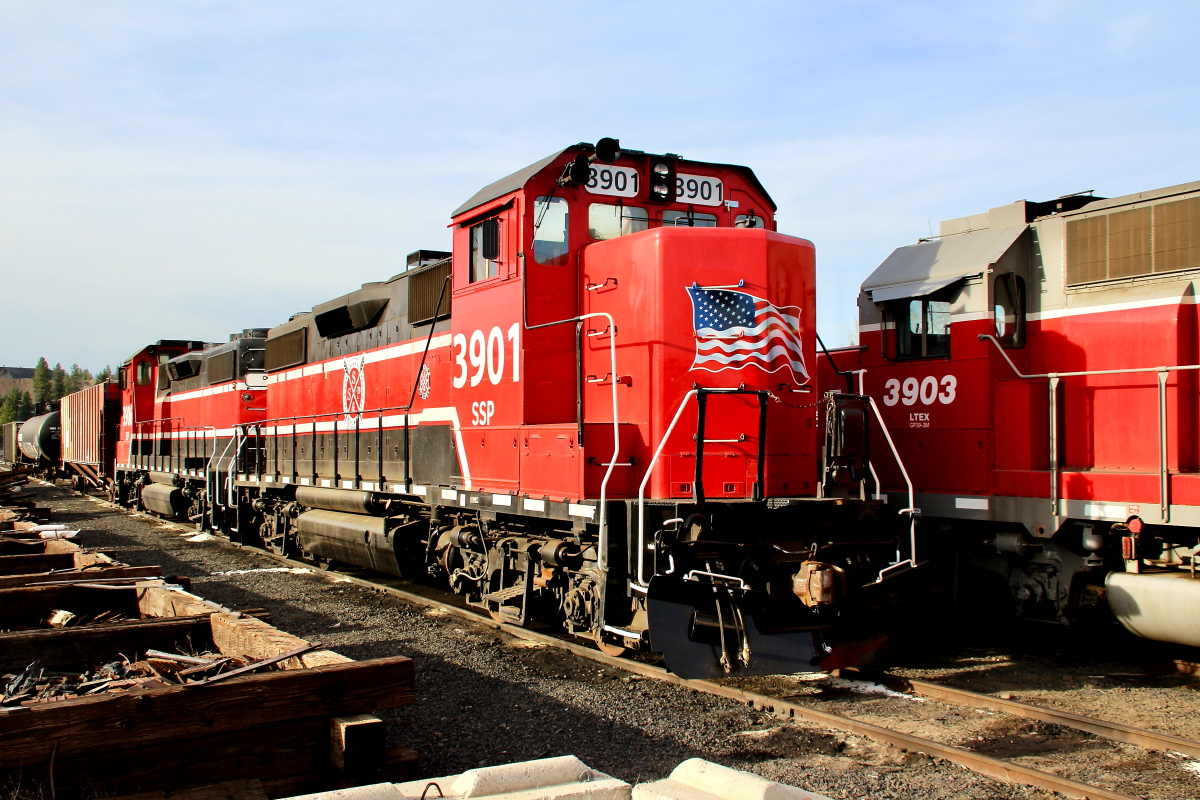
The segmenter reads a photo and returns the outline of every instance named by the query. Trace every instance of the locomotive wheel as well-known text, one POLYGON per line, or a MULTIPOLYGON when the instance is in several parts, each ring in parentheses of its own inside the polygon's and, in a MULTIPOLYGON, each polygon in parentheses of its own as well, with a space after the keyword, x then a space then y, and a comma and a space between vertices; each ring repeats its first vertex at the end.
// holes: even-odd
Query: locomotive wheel
POLYGON ((598 638, 595 642, 597 649, 603 654, 612 657, 620 657, 624 655, 628 652, 627 648, 619 645, 611 644, 598 638))

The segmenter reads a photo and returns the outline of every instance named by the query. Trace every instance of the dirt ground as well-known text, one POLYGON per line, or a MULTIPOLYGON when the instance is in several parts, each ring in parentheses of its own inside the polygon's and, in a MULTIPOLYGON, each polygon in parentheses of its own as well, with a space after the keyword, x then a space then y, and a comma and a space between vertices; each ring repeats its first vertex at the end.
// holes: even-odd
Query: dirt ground
MULTIPOLYGON (((266 607, 278 628, 319 641, 355 659, 407 654, 416 661, 418 700, 414 706, 385 714, 391 740, 421 751, 420 778, 446 775, 476 766, 567 754, 631 782, 658 779, 686 757, 698 756, 837 798, 964 800, 971 798, 1050 798, 1050 793, 990 780, 948 763, 836 731, 780 721, 735 703, 607 668, 552 647, 536 646, 444 612, 418 607, 322 573, 282 569, 263 554, 141 516, 133 516, 58 488, 38 487, 39 501, 53 507, 58 519, 80 525, 84 546, 103 547, 128 564, 160 564, 167 574, 189 575, 197 593, 233 608, 266 607)), ((893 673, 988 692, 1200 739, 1200 681, 1187 676, 1154 674, 1140 661, 1098 660, 1103 643, 1072 643, 1063 638, 1014 629, 926 639, 893 654, 893 673)), ((807 703, 814 707, 1005 758, 1141 798, 1200 798, 1200 764, 1176 754, 1151 752, 1050 725, 903 696, 865 692, 860 684, 825 676, 798 675, 745 681, 746 688, 807 703)), ((1122 656, 1135 655, 1124 638, 1122 656)))

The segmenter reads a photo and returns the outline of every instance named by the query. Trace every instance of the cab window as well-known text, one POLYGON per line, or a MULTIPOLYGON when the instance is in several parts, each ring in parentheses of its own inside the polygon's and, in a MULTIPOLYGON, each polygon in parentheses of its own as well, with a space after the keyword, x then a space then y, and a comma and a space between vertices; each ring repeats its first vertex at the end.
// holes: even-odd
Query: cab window
POLYGON ((499 220, 495 218, 490 218, 470 228, 470 282, 475 282, 494 277, 498 274, 497 261, 499 257, 499 220))
POLYGON ((1025 284, 1023 279, 1013 272, 996 276, 994 283, 993 310, 994 336, 1001 345, 1007 348, 1019 348, 1024 345, 1025 333, 1025 284))
POLYGON ((557 197, 541 196, 536 198, 534 208, 533 256, 536 263, 551 266, 565 266, 568 260, 569 248, 569 217, 567 200, 557 197))
POLYGON ((617 238, 621 236, 646 230, 648 226, 648 215, 646 209, 642 207, 594 203, 589 206, 589 236, 595 240, 605 240, 617 238))
POLYGON ((897 302, 889 307, 889 315, 894 326, 895 338, 895 358, 901 359, 949 357, 950 335, 950 302, 920 298, 914 298, 897 302))
POLYGON ((662 223, 665 226, 688 227, 717 227, 717 219, 716 215, 687 211, 667 210, 663 212, 662 223))
POLYGON ((150 384, 151 380, 151 365, 149 361, 139 361, 136 367, 136 384, 140 386, 146 386, 150 384))
POLYGON ((765 228, 765 218, 752 213, 736 215, 734 223, 734 227, 743 228, 765 228))

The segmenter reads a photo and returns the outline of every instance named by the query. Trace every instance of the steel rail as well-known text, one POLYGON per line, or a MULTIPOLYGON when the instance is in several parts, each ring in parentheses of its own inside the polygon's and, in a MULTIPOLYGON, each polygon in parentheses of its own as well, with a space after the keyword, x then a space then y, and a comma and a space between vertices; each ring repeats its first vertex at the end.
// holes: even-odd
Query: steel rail
MULTIPOLYGON (((479 611, 334 570, 313 569, 312 565, 258 548, 239 545, 219 536, 213 540, 227 548, 248 549, 288 566, 309 569, 317 576, 388 594, 409 603, 443 611, 517 638, 563 650, 585 659, 646 677, 735 701, 783 720, 796 720, 860 736, 903 749, 943 759, 984 776, 1007 783, 1035 787, 1080 800, 1138 800, 1130 796, 957 747, 773 697, 709 681, 680 678, 663 668, 621 657, 606 655, 593 648, 537 631, 494 620, 479 611)), ((979 707, 1042 719, 1033 713, 1042 713, 1076 721, 1075 725, 1055 719, 1045 720, 1148 748, 1200 754, 1200 743, 1063 712, 1052 712, 1038 707, 918 681, 906 682, 920 693, 942 691, 947 699, 960 695, 975 695, 974 700, 997 704, 979 707), (1109 730, 1117 735, 1109 736, 1099 729, 1109 730), (1082 728, 1083 723, 1098 729, 1082 728)), ((157 519, 104 500, 95 501, 128 515, 157 519)), ((194 529, 156 519, 185 533, 194 529)))
MULTIPOLYGON (((906 750, 944 759, 969 770, 1000 781, 1048 790, 1079 800, 1137 800, 1130 796, 981 754, 963 748, 937 742, 777 698, 705 680, 683 679, 660 667, 621 657, 608 656, 589 646, 575 643, 544 633, 497 621, 476 611, 429 597, 329 569, 325 574, 361 587, 383 592, 409 602, 447 612, 523 640, 558 648, 585 659, 703 693, 737 701, 780 719, 801 721, 861 736, 906 750)), ((310 564, 262 551, 276 560, 291 566, 312 568, 310 564)))
MULTIPOLYGON (((1155 750, 1173 751, 1194 757, 1200 757, 1200 743, 1170 734, 1138 728, 1124 724, 1052 709, 934 683, 890 675, 883 676, 883 681, 897 688, 932 699, 983 710, 997 711, 1072 728, 1113 740, 1155 750)), ((863 673, 864 678, 870 679, 870 673, 863 673)))

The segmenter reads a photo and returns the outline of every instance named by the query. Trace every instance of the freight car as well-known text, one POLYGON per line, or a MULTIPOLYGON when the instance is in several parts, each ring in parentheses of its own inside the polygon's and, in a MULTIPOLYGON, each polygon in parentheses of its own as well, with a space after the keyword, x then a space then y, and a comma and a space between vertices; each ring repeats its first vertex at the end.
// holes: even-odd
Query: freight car
MULTIPOLYGON (((1200 581, 1193 580, 1200 536, 1200 429, 1198 425, 1200 334, 1196 311, 1197 281, 1200 277, 1200 182, 1109 199, 1081 193, 1047 202, 1018 202, 941 224, 940 235, 896 250, 861 284, 859 346, 822 360, 824 378, 833 379, 833 367, 857 373, 858 385, 877 399, 917 492, 922 541, 941 542, 967 573, 960 575, 961 603, 995 602, 1028 618, 1063 623, 1084 621, 1109 608, 1126 628, 1144 637, 1200 647, 1200 581)), ((908 504, 900 472, 888 462, 878 469, 889 500, 908 504)))
POLYGON ((408 271, 313 307, 266 333, 259 367, 239 349, 237 372, 213 373, 213 348, 198 342, 158 342, 121 366, 124 406, 116 468, 122 501, 210 525, 240 540, 327 564, 338 562, 440 582, 501 621, 558 625, 610 652, 648 648, 663 652, 671 669, 688 677, 770 673, 860 663, 879 645, 873 625, 912 572, 911 521, 869 495, 869 399, 855 393, 822 393, 815 380, 815 256, 811 242, 777 233, 773 202, 749 168, 627 150, 610 139, 567 147, 482 189, 452 213, 453 253, 416 252, 408 271), (176 366, 186 363, 208 366, 194 386, 176 366), (183 404, 224 392, 232 398, 223 407, 183 404))
POLYGON ((61 476, 73 481, 75 488, 82 492, 97 488, 114 497, 114 472, 117 432, 121 411, 121 395, 116 381, 103 381, 62 397, 59 408, 61 427, 61 476))

